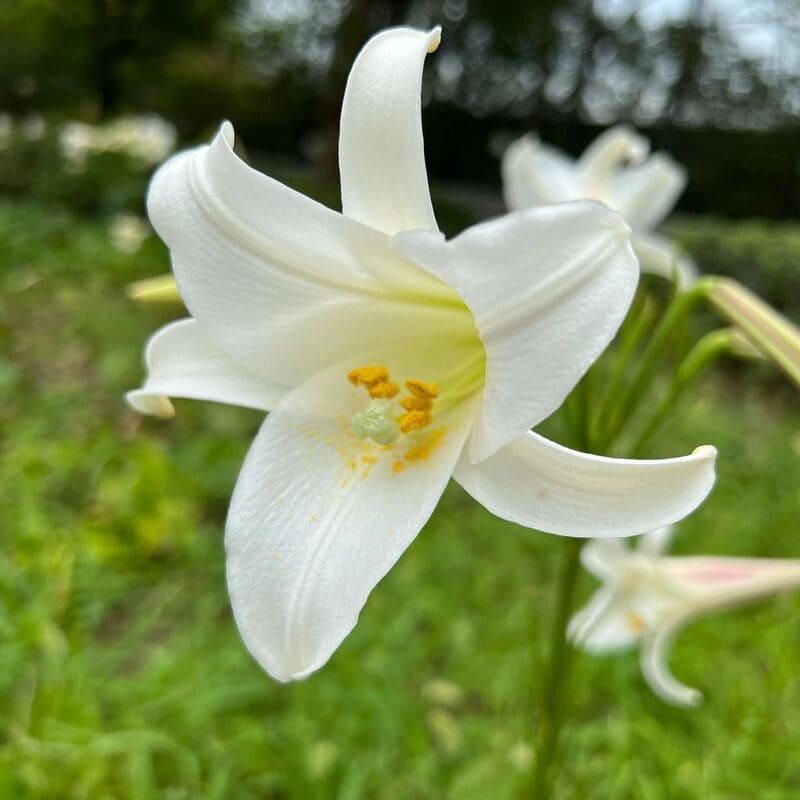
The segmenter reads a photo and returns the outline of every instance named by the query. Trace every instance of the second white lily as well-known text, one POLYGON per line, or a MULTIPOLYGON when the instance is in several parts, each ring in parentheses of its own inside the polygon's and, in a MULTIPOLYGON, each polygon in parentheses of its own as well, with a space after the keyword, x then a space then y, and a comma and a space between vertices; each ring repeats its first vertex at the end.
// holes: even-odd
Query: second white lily
POLYGON ((618 125, 599 135, 577 160, 573 161, 568 156, 530 136, 521 137, 507 148, 502 161, 503 192, 507 208, 514 210, 579 199, 593 199, 604 203, 620 213, 634 231, 633 242, 642 270, 670 278, 675 274, 684 289, 696 279, 697 271, 692 261, 665 238, 653 232, 670 211, 686 185, 686 171, 665 153, 649 154, 649 141, 626 126, 618 125))
POLYGON ((168 325, 152 337, 147 349, 148 379, 128 400, 143 413, 171 414, 170 395, 251 406, 270 412, 245 461, 231 503, 226 531, 227 577, 234 613, 246 645, 265 670, 281 681, 303 678, 324 664, 355 624, 370 592, 417 535, 436 505, 451 475, 488 510, 523 525, 566 535, 628 535, 682 518, 703 500, 713 484, 715 449, 706 446, 685 457, 655 461, 613 460, 570 451, 528 430, 553 412, 612 337, 625 315, 637 282, 638 268, 622 218, 592 201, 531 210, 473 227, 448 243, 437 229, 428 189, 422 138, 420 96, 424 57, 438 46, 440 33, 398 28, 374 36, 356 59, 347 86, 341 120, 340 163, 344 214, 334 212, 251 169, 233 153, 233 128, 226 123, 212 144, 175 156, 154 177, 148 200, 150 219, 169 248, 178 285, 192 318, 168 325))
POLYGON ((668 664, 669 647, 675 635, 687 624, 701 615, 792 589, 800 589, 800 560, 705 556, 667 556, 665 552, 673 534, 672 526, 641 536, 638 547, 632 550, 618 540, 593 541, 585 546, 581 555, 584 566, 603 583, 585 607, 573 616, 567 633, 574 643, 590 652, 603 653, 627 649, 641 643, 641 667, 645 678, 654 692, 665 701, 677 705, 691 706, 701 702, 701 693, 681 683, 671 674, 668 664))

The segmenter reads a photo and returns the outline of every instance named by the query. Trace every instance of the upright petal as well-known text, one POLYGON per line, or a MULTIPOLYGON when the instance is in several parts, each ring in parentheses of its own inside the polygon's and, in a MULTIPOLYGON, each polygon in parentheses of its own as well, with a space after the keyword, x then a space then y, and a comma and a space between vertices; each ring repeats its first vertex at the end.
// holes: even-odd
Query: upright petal
POLYGON ((400 332, 430 331, 442 317, 445 325, 472 324, 455 294, 424 271, 396 257, 384 235, 328 209, 249 168, 232 151, 232 129, 226 124, 212 144, 174 157, 154 176, 147 205, 155 228, 170 249, 179 289, 189 310, 221 349, 252 371, 277 384, 295 386, 327 366, 363 350, 369 337, 369 346, 394 345, 400 332))
POLYGON ((404 230, 437 228, 428 188, 421 119, 421 85, 425 54, 435 51, 440 41, 441 27, 427 32, 406 28, 393 28, 377 34, 362 49, 353 65, 348 80, 342 108, 339 147, 342 201, 344 214, 390 235, 404 230))
POLYGON ((561 535, 583 537, 617 537, 643 533, 680 520, 694 510, 707 496, 715 481, 714 464, 717 450, 709 446, 698 447, 690 456, 658 460, 615 459, 577 452, 552 442, 533 432, 528 432, 482 463, 472 464, 462 456, 453 476, 473 497, 495 515, 527 527, 561 535))
POLYGON ((667 155, 658 152, 642 164, 631 166, 612 175, 610 179, 608 199, 609 205, 620 212, 629 224, 636 230, 652 230, 669 214, 686 185, 687 177, 685 169, 667 155))
POLYGON ((626 559, 630 558, 631 551, 620 538, 611 539, 595 539, 586 543, 581 550, 581 563, 583 567, 600 581, 616 581, 621 574, 621 570, 626 559))
POLYGON ((627 163, 637 164, 645 159, 649 151, 649 142, 627 126, 619 125, 607 130, 598 136, 586 149, 576 164, 577 171, 583 183, 584 191, 583 197, 609 202, 610 198, 611 178, 620 167, 627 163))
POLYGON ((269 674, 281 681, 303 678, 323 665, 353 627, 370 592, 419 533, 437 503, 465 441, 476 403, 466 403, 445 413, 430 432, 420 431, 386 448, 355 438, 350 429, 351 414, 364 405, 364 392, 347 384, 345 368, 338 367, 316 376, 286 396, 266 420, 244 463, 231 503, 226 532, 227 577, 235 618, 248 649, 269 674))
POLYGON ((146 380, 142 388, 127 393, 126 398, 129 404, 140 413, 168 417, 175 415, 168 397, 178 397, 213 401, 269 411, 287 391, 286 387, 273 384, 238 364, 217 348, 194 319, 184 319, 167 325, 155 333, 149 340, 145 352, 146 380))
POLYGON ((639 268, 629 242, 629 230, 619 215, 596 202, 582 201, 516 212, 473 227, 447 243, 435 235, 419 232, 403 233, 393 239, 398 250, 456 289, 472 312, 487 355, 484 403, 470 440, 470 455, 475 462, 486 458, 552 413, 611 340, 626 314, 638 280, 639 268))
POLYGON ((675 526, 669 525, 644 534, 638 541, 638 552, 653 557, 663 556, 668 551, 675 534, 675 526))
POLYGON ((574 163, 554 148, 542 144, 535 136, 524 136, 514 142, 506 149, 501 164, 504 199, 508 210, 517 210, 564 201, 583 199, 581 185, 578 179, 574 163))

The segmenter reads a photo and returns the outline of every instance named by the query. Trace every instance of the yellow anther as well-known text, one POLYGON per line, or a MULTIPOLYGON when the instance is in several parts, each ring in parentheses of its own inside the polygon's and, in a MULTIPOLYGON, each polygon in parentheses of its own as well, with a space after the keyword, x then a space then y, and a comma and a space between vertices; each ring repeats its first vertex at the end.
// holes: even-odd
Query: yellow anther
POLYGON ((405 466, 403 462, 399 460, 395 460, 392 465, 392 470, 394 473, 398 473, 402 471, 405 466))
POLYGON ((401 407, 408 411, 430 411, 433 406, 432 400, 426 397, 418 397, 412 396, 404 398, 399 401, 401 407))
POLYGON ((361 385, 368 387, 389 381, 389 371, 385 366, 379 365, 375 366, 367 366, 351 370, 347 376, 348 380, 356 386, 361 385))
POLYGON ((367 386, 370 397, 378 399, 386 399, 394 397, 400 390, 399 386, 395 383, 389 381, 385 381, 367 386))
POLYGON ((404 434, 423 428, 430 424, 432 417, 431 412, 415 410, 406 413, 399 418, 400 430, 404 434))
POLYGON ((439 393, 438 386, 434 383, 426 382, 416 379, 408 379, 405 384, 410 393, 416 397, 432 399, 437 397, 439 393))

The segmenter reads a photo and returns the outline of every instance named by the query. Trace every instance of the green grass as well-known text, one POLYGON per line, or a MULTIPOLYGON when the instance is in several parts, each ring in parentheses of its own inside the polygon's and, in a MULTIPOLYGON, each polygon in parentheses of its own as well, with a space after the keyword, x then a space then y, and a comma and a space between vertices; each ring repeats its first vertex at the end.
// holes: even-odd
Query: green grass
MULTIPOLYGON (((126 281, 165 270, 165 254, 154 239, 135 257, 115 253, 102 226, 33 206, 0 204, 0 746, 0 799, 215 798, 457 799, 510 798, 531 756, 531 677, 540 674, 560 540, 494 519, 453 486, 430 522, 398 565, 373 593, 356 629, 325 668, 305 682, 284 687, 271 681, 248 656, 234 628, 224 586, 222 535, 227 501, 260 416, 249 411, 179 401, 174 422, 140 419, 124 406, 121 393, 141 380, 141 344, 167 314, 131 306, 122 295, 126 281)), ((555 799, 787 800, 800 796, 800 597, 787 596, 701 621, 682 634, 672 656, 676 674, 706 692, 703 707, 683 712, 661 704, 642 683, 635 653, 604 659, 577 658, 555 799)), ((679 551, 799 557, 800 416, 794 395, 779 382, 753 382, 741 371, 706 377, 651 446, 654 455, 683 453, 706 441, 720 448, 718 487, 709 502, 681 528, 679 551)), ((594 588, 589 577, 581 576, 581 600, 594 588)))

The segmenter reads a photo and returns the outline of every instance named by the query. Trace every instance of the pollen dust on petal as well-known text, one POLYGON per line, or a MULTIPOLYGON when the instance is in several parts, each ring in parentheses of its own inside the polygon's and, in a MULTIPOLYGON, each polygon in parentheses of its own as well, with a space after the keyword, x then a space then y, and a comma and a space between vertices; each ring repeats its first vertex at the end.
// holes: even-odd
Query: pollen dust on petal
POLYGON ((446 431, 446 427, 440 427, 427 434, 406 452, 404 457, 406 461, 413 462, 420 461, 428 458, 441 444, 445 436, 446 431))
POLYGON ((352 484, 354 480, 364 479, 370 474, 372 470, 382 459, 384 454, 391 453, 395 450, 395 445, 380 446, 366 440, 360 440, 353 436, 346 436, 336 440, 336 449, 339 462, 343 468, 343 474, 339 485, 344 489, 352 484))
POLYGON ((643 633, 646 628, 646 624, 643 618, 638 614, 634 612, 630 612, 627 616, 628 625, 634 633, 639 634, 643 633))

